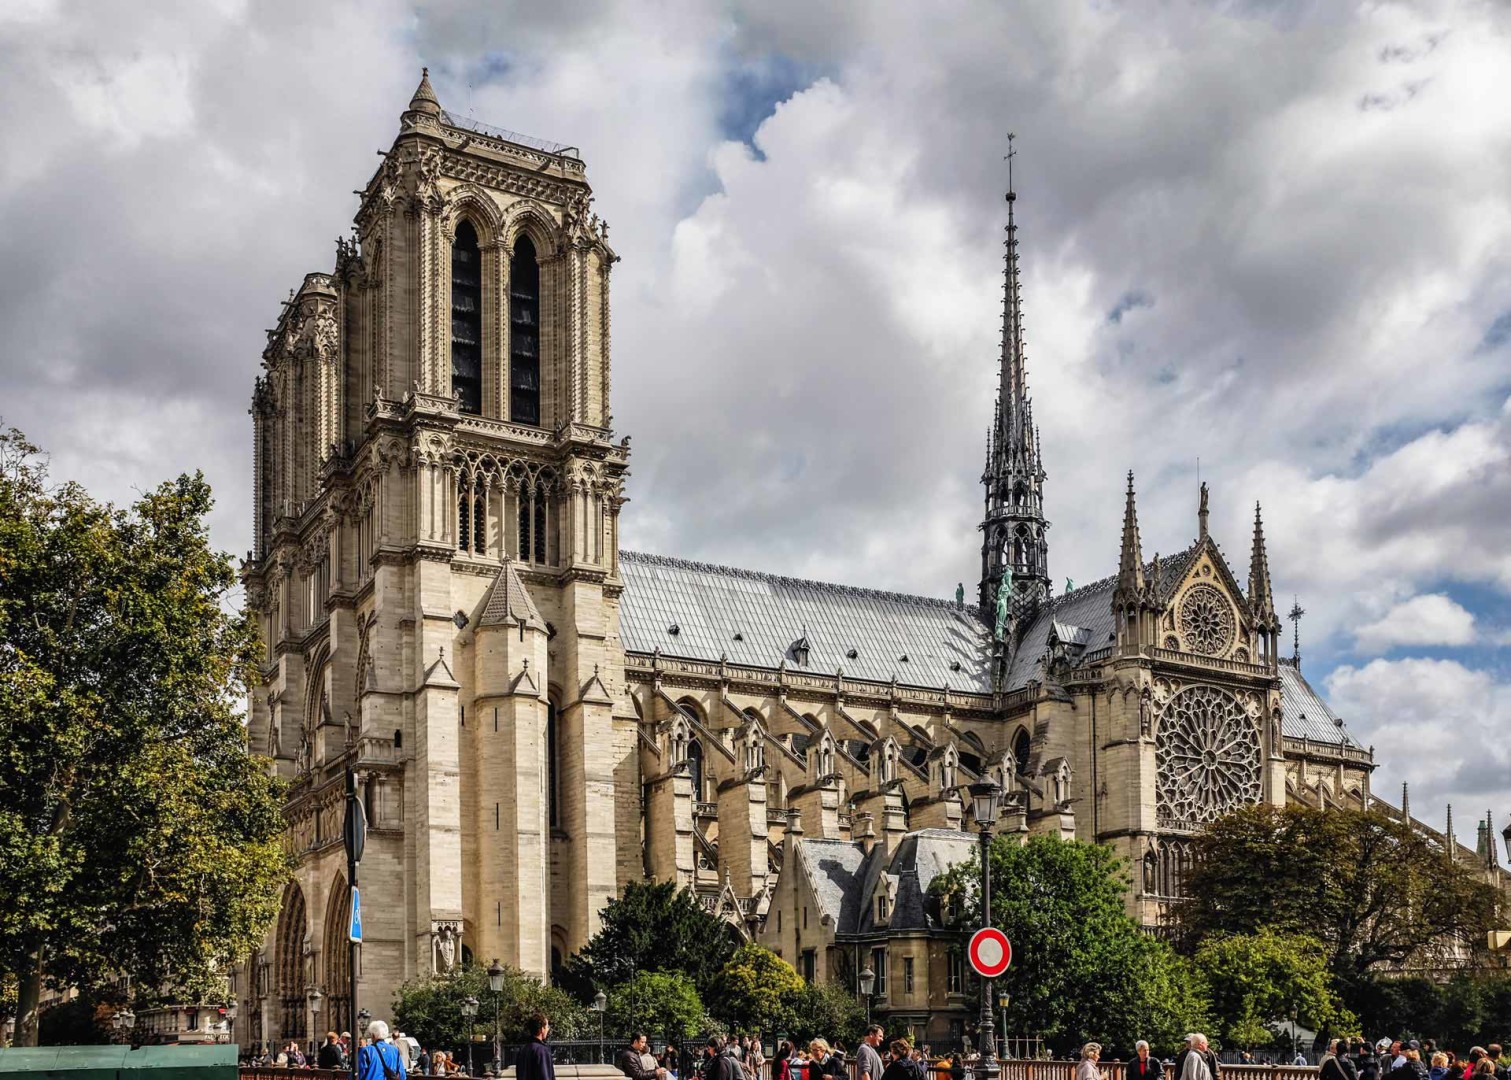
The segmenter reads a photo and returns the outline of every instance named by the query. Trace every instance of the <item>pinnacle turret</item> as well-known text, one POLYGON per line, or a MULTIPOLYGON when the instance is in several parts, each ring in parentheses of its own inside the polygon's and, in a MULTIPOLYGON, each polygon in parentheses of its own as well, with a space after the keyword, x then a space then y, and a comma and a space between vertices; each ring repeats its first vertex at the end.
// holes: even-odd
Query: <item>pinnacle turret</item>
POLYGON ((1041 465, 1041 446, 1027 390, 1015 209, 1016 195, 1012 180, 1012 139, 1009 135, 1009 183, 1006 195, 1008 214, 1004 244, 1004 292, 998 393, 982 481, 986 489, 983 528, 982 571, 978 597, 984 613, 994 611, 1001 582, 1011 580, 1014 600, 1026 598, 1032 603, 1048 597, 1050 588, 1046 534, 1049 524, 1044 518, 1042 500, 1045 475, 1041 465))
POLYGON ((421 113, 434 117, 439 117, 442 111, 439 101, 430 83, 427 68, 422 68, 422 78, 412 97, 408 107, 407 113, 421 113))
POLYGON ((1118 580, 1114 602, 1119 605, 1135 603, 1144 595, 1146 586, 1141 549, 1141 540, 1137 518, 1133 471, 1128 472, 1118 580))
POLYGON ((1252 550, 1248 592, 1248 600, 1257 620, 1266 628, 1278 633, 1280 625, 1275 608, 1260 506, 1256 501, 1252 550))

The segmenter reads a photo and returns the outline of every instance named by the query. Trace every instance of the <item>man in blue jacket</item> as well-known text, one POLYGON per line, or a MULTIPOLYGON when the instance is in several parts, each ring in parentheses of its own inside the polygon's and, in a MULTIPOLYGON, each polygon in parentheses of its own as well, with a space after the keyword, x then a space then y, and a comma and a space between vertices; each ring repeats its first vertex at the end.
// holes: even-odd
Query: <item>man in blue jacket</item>
POLYGON ((394 1044, 388 1041, 389 1027, 383 1020, 372 1020, 367 1029, 368 1044, 360 1049, 358 1057, 358 1080, 406 1080, 407 1073, 404 1056, 394 1044))
POLYGON ((515 1061, 516 1080, 555 1080, 553 1055, 546 1042, 550 1029, 549 1018, 543 1013, 536 1013, 531 1018, 527 1029, 532 1039, 518 1050, 515 1061))

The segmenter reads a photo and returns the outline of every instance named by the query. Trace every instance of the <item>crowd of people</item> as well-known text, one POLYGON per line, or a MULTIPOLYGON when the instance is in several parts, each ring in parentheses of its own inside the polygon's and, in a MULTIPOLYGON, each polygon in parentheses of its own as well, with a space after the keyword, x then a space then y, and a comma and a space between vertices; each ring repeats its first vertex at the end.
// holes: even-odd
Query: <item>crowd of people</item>
POLYGON ((1473 1046, 1464 1054, 1436 1046, 1432 1040, 1424 1041, 1383 1038, 1372 1045, 1363 1040, 1334 1039, 1320 1063, 1320 1080, 1508 1080, 1508 1063, 1501 1045, 1473 1046))
MULTIPOLYGON (((672 1044, 653 1054, 647 1035, 637 1034, 616 1054, 614 1064, 627 1080, 973 1080, 977 1058, 955 1054, 936 1057, 927 1045, 915 1047, 906 1037, 887 1041, 882 1024, 870 1024, 852 1059, 841 1042, 816 1038, 803 1045, 782 1038, 769 1060, 759 1035, 709 1037, 698 1057, 689 1060, 672 1044)), ((1473 1046, 1463 1055, 1428 1042, 1382 1038, 1377 1043, 1343 1038, 1331 1040, 1320 1063, 1318 1080, 1511 1080, 1502 1045, 1473 1046)), ((405 1080, 409 1075, 438 1076, 465 1075, 467 1071, 452 1053, 426 1049, 400 1031, 391 1035, 386 1022, 374 1019, 354 1048, 350 1032, 328 1032, 316 1052, 308 1056, 294 1041, 253 1056, 253 1065, 286 1068, 348 1070, 355 1052, 359 1080, 405 1080)), ((1103 1061, 1103 1046, 1092 1041, 1081 1048, 1074 1080, 1106 1080, 1114 1065, 1123 1068, 1122 1080, 1222 1080, 1223 1065, 1204 1034, 1191 1033, 1174 1059, 1162 1060, 1141 1040, 1129 1062, 1103 1061)), ((539 1013, 530 1022, 530 1038, 514 1058, 516 1080, 555 1080, 549 1018, 539 1013)), ((1241 1055, 1239 1064, 1256 1064, 1250 1054, 1241 1055)))

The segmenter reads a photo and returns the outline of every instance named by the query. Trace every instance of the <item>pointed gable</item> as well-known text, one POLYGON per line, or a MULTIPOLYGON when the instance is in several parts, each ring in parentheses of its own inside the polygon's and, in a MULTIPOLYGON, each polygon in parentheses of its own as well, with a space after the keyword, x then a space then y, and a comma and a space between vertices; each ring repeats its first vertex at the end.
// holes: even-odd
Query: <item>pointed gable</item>
POLYGON ((506 558, 496 577, 479 622, 479 627, 524 625, 530 628, 544 630, 545 624, 528 591, 518 574, 513 561, 506 558))

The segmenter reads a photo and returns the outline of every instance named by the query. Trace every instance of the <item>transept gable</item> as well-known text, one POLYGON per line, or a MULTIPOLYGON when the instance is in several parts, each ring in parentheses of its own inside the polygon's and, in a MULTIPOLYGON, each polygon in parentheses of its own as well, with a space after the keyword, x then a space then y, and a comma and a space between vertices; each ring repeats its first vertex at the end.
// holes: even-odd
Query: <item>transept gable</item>
POLYGON ((1165 609, 1160 621, 1159 645, 1163 648, 1218 658, 1251 662, 1251 634, 1255 621, 1244 593, 1215 543, 1208 537, 1202 537, 1192 550, 1182 575, 1160 595, 1165 609))

